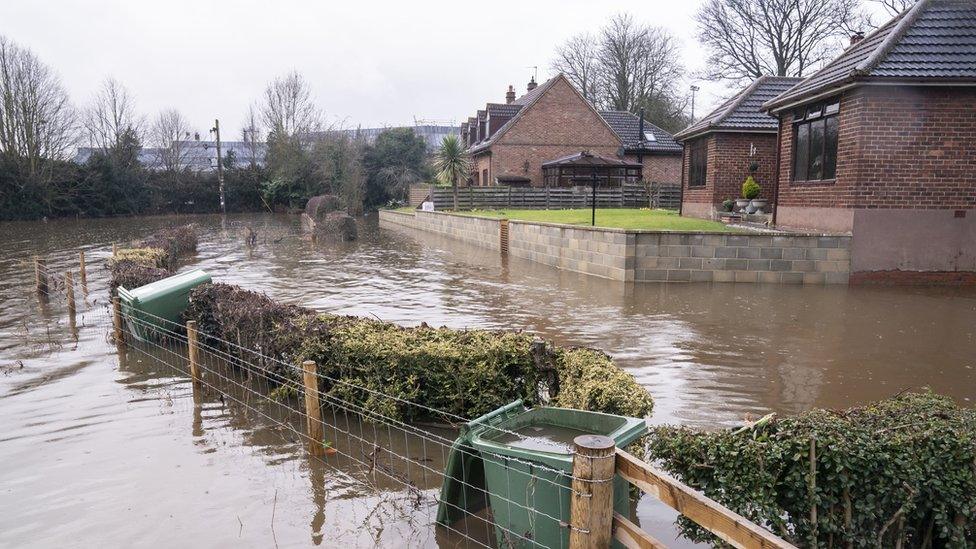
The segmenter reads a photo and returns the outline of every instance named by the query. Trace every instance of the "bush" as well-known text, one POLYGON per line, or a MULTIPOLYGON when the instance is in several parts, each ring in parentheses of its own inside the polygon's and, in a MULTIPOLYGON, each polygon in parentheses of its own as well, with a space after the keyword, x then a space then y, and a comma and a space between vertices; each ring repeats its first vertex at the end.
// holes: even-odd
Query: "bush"
POLYGON ((110 293, 114 295, 117 287, 121 286, 127 289, 133 289, 171 276, 173 273, 166 269, 157 267, 138 261, 130 259, 121 259, 112 262, 110 268, 111 275, 110 284, 110 293))
POLYGON ((180 227, 164 229, 153 234, 141 243, 142 247, 119 249, 116 254, 108 263, 108 268, 111 274, 110 285, 110 294, 114 295, 117 287, 122 286, 128 289, 136 288, 173 275, 179 258, 196 250, 197 238, 193 227, 189 225, 180 227))
MULTIPOLYGON (((957 407, 951 399, 929 393, 910 393, 870 405, 841 411, 815 410, 791 417, 771 420, 740 431, 704 432, 670 426, 653 429, 646 455, 647 460, 661 460, 665 469, 743 515, 800 546, 903 547, 974 546, 976 536, 976 411, 957 407), (816 522, 811 521, 811 510, 816 508, 816 522), (811 454, 815 473, 811 475, 811 454)), ((711 539, 704 531, 684 521, 682 525, 692 539, 711 539)))
POLYGON ((176 262, 181 257, 196 252, 198 242, 194 227, 190 225, 163 229, 154 233, 140 244, 143 248, 151 248, 163 250, 166 254, 167 266, 173 270, 177 267, 176 262))
MULTIPOLYGON (((607 355, 593 350, 552 348, 528 334, 517 332, 432 328, 425 325, 408 328, 365 318, 319 314, 301 307, 278 304, 266 296, 224 284, 205 284, 193 290, 185 317, 197 321, 202 331, 296 366, 273 365, 269 368, 281 381, 299 379, 297 364, 305 360, 314 360, 324 378, 320 388, 329 396, 394 418, 415 419, 431 415, 411 402, 461 417, 474 418, 519 398, 531 403, 539 403, 548 388, 554 405, 641 416, 651 413, 651 396, 628 374, 618 369, 607 355)), ((244 360, 251 363, 258 357, 250 355, 244 360)))
POLYGON ((761 191, 760 185, 755 180, 750 174, 742 185, 742 197, 751 200, 757 198, 761 191))
POLYGON ((108 261, 110 267, 119 262, 129 262, 149 267, 166 268, 170 261, 168 252, 160 248, 148 247, 140 247, 138 248, 126 248, 117 250, 115 256, 108 261))
POLYGON ((731 199, 727 199, 723 201, 722 205, 723 207, 723 211, 728 212, 732 212, 734 208, 735 202, 735 201, 731 199))

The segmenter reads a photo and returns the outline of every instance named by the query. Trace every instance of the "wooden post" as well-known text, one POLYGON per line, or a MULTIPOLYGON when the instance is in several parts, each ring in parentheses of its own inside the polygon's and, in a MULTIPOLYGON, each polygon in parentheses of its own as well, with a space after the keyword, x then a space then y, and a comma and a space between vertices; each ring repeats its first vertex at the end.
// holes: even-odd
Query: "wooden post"
POLYGON ((85 253, 82 249, 79 253, 80 280, 83 290, 83 292, 87 293, 87 283, 86 266, 85 253))
POLYGON ((117 256, 118 248, 117 244, 118 243, 114 242, 112 244, 112 256, 113 258, 117 256))
POLYGON ((115 345, 120 349, 124 349, 125 345, 124 331, 122 321, 120 298, 116 295, 113 299, 113 310, 114 332, 115 345))
POLYGON ((316 373, 316 363, 312 361, 303 361, 303 369, 305 400, 307 419, 307 434, 309 438, 309 448, 312 455, 319 456, 324 454, 323 438, 324 434, 321 420, 318 385, 316 373))
POLYGON ((76 314, 76 306, 73 276, 70 270, 65 272, 65 278, 66 296, 68 312, 69 317, 73 319, 76 314))
POLYGON ((581 435, 574 439, 575 453, 573 463, 573 470, 569 548, 574 549, 588 549, 605 548, 610 546, 612 537, 613 508, 613 480, 615 472, 616 447, 612 438, 598 435, 581 435))
POLYGON ((48 282, 47 275, 45 270, 44 261, 35 255, 34 257, 35 271, 35 279, 36 291, 40 294, 46 296, 48 292, 48 282))
POLYGON ((188 353, 189 367, 192 381, 195 388, 200 385, 201 379, 199 369, 199 360, 198 337, 197 321, 189 320, 186 324, 188 347, 188 353))

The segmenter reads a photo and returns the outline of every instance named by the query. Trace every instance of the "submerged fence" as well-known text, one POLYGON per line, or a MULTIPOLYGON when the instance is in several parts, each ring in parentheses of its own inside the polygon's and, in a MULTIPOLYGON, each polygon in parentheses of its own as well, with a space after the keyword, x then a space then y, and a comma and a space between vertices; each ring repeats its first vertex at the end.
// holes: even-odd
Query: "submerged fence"
MULTIPOLYGON (((563 209, 592 207, 593 193, 591 187, 532 187, 488 186, 482 187, 466 186, 458 188, 458 207, 465 210, 514 208, 523 209, 563 209)), ((680 205, 680 186, 667 184, 652 184, 649 188, 642 185, 626 184, 619 187, 605 188, 598 187, 596 193, 596 204, 598 208, 658 208, 677 209, 680 205)), ((440 186, 430 186, 427 191, 437 210, 452 209, 454 204, 453 188, 440 186)), ((411 189, 411 197, 415 198, 421 194, 411 189)))
MULTIPOLYGON (((572 470, 459 444, 454 435, 477 424, 494 436, 524 438, 524 434, 507 430, 488 420, 467 418, 379 391, 319 371, 314 362, 290 363, 199 330, 196 322, 177 323, 142 311, 127 312, 115 297, 111 306, 96 307, 83 313, 104 320, 97 326, 112 326, 112 339, 121 355, 132 352, 189 379, 194 395, 217 394, 276 426, 307 447, 309 457, 328 466, 345 468, 353 479, 371 489, 396 489, 417 509, 426 509, 427 526, 449 532, 451 546, 605 548, 614 540, 629 548, 666 547, 641 529, 631 518, 613 510, 615 498, 630 498, 630 490, 616 491, 621 479, 663 502, 735 547, 793 547, 785 541, 618 448, 606 436, 578 436, 570 450, 572 470), (408 423, 349 397, 356 394, 409 407, 427 420, 422 424, 408 423), (352 391, 333 392, 338 385, 352 391), (496 484, 486 482, 486 470, 492 478, 496 484)), ((35 288, 39 300, 64 299, 71 328, 77 330, 75 278, 70 270, 59 276, 39 258, 34 258, 35 288)), ((567 454, 565 445, 541 439, 534 441, 556 453, 567 454)), ((79 262, 79 278, 85 295, 89 294, 83 253, 79 262)))

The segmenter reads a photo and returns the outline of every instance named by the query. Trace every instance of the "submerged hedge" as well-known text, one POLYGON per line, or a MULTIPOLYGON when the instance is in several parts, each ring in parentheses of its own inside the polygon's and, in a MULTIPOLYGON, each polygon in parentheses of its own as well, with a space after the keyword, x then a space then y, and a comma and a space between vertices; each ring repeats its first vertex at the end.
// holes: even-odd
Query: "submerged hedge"
POLYGON ((163 229, 154 233, 140 243, 138 247, 119 249, 114 257, 107 263, 111 274, 110 285, 110 292, 114 294, 116 287, 121 286, 130 289, 154 282, 175 274, 179 259, 195 251, 197 244, 197 237, 192 225, 163 229))
MULTIPOLYGON (((779 534, 799 546, 840 547, 976 547, 976 411, 957 407, 950 398, 927 393, 911 393, 865 406, 842 411, 816 410, 790 417, 776 418, 739 431, 705 432, 675 427, 654 428, 645 458, 661 461, 665 469, 741 514, 779 534)), ((685 532, 695 540, 713 539, 691 523, 681 521, 685 532)))
MULTIPOLYGON (((297 366, 303 360, 314 360, 324 377, 321 388, 326 394, 393 417, 408 419, 426 418, 431 413, 406 401, 467 418, 476 417, 519 398, 531 402, 642 417, 650 414, 653 405, 650 395, 628 374, 616 367, 605 353, 588 349, 555 347, 523 332, 434 328, 424 325, 408 328, 367 318, 321 314, 301 307, 279 304, 266 296, 224 284, 207 284, 193 290, 185 317, 197 321, 202 331, 297 366)), ((271 365, 277 375, 298 380, 297 368, 271 365)))

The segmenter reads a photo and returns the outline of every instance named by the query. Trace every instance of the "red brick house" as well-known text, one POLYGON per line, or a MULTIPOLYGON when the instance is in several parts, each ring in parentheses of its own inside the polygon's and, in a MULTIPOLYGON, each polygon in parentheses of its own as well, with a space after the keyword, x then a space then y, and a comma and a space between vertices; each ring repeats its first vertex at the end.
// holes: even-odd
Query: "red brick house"
POLYGON ((675 138, 684 145, 681 182, 682 186, 682 215, 709 219, 715 218, 723 200, 740 198, 742 184, 750 172, 750 166, 755 165, 754 179, 762 186, 761 198, 771 199, 775 185, 776 146, 778 127, 778 119, 760 111, 762 104, 784 92, 802 80, 798 78, 763 76, 691 126, 675 134, 675 138))
POLYGON ((779 118, 779 154, 775 222, 782 226, 852 233, 852 270, 857 278, 971 278, 976 265, 976 2, 961 0, 923 0, 848 49, 821 70, 763 105, 764 111, 779 118))
POLYGON ((469 185, 520 185, 545 186, 542 164, 584 152, 603 157, 642 162, 648 176, 660 177, 662 182, 677 182, 680 147, 667 132, 631 114, 616 111, 598 112, 575 88, 566 77, 560 74, 539 85, 532 79, 525 94, 517 98, 513 87, 509 86, 505 103, 489 103, 461 126, 461 139, 467 145, 473 166, 469 185))

